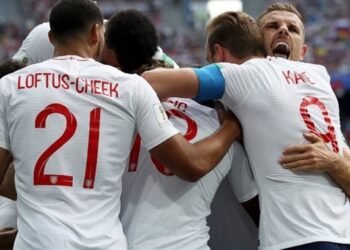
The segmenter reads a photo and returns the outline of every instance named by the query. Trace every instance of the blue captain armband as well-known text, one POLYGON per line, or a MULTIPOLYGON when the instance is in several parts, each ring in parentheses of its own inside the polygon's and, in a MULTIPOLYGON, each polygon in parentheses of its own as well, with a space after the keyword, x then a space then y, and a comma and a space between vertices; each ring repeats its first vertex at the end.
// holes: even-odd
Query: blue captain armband
POLYGON ((210 65, 202 67, 203 68, 197 68, 193 69, 198 79, 199 85, 199 90, 196 97, 195 98, 196 101, 203 101, 208 100, 219 99, 223 96, 225 89, 225 80, 219 67, 217 64, 210 64, 210 65))

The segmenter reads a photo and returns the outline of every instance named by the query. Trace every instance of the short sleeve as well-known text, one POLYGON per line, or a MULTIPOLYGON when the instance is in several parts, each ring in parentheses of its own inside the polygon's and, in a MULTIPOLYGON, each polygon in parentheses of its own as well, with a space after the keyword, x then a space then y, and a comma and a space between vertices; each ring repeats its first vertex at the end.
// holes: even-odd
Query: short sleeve
POLYGON ((147 149, 149 150, 160 144, 171 137, 179 132, 170 122, 164 109, 154 90, 152 88, 143 78, 137 76, 138 82, 139 82, 137 90, 138 93, 134 96, 137 109, 136 114, 137 129, 144 144, 147 149))
POLYGON ((257 81, 254 80, 255 70, 254 66, 247 64, 238 65, 234 64, 224 63, 220 63, 220 68, 222 73, 225 80, 225 92, 220 100, 226 105, 232 108, 236 107, 242 104, 248 97, 251 93, 254 87, 253 83, 257 81))

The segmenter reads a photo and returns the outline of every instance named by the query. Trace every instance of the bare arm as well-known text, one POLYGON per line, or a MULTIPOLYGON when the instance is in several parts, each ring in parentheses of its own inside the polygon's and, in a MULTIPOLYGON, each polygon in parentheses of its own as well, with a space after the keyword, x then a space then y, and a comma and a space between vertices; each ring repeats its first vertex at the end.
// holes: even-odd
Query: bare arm
POLYGON ((179 134, 172 137, 149 151, 153 155, 175 174, 182 179, 189 181, 196 181, 214 168, 220 161, 231 145, 234 140, 240 136, 240 128, 233 115, 227 112, 226 117, 223 121, 221 126, 214 134, 199 141, 193 144, 187 142, 185 138, 179 134))
POLYGON ((180 69, 158 69, 147 71, 142 74, 142 77, 146 79, 150 84, 157 94, 160 99, 162 99, 175 96, 180 97, 188 98, 192 98, 196 96, 198 91, 199 85, 197 77, 193 70, 189 68, 184 68, 180 69))
POLYGON ((5 250, 9 250, 13 249, 14 242, 16 237, 17 231, 16 229, 12 229, 6 228, 4 229, 0 229, 0 249, 5 250))
POLYGON ((4 179, 0 185, 0 195, 10 199, 15 200, 17 199, 17 195, 15 187, 14 178, 14 173, 15 175, 14 168, 14 167, 12 163, 10 163, 10 164, 7 171, 5 176, 4 179))
POLYGON ((12 157, 9 151, 3 148, 0 148, 0 184, 2 183, 4 179, 10 164, 12 160, 12 157))
POLYGON ((350 154, 348 150, 344 151, 344 157, 342 157, 332 151, 323 143, 322 139, 315 135, 307 132, 304 136, 312 144, 305 144, 295 145, 288 147, 283 151, 283 155, 279 163, 285 168, 295 171, 304 171, 327 172, 337 184, 341 187, 348 197, 350 197, 350 154))

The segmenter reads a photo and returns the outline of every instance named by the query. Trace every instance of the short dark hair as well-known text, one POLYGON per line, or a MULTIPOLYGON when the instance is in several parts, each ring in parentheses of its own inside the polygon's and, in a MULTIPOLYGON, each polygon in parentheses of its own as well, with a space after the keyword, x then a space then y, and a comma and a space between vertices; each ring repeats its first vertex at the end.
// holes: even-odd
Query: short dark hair
POLYGON ((91 0, 59 0, 54 6, 51 11, 49 19, 51 31, 54 38, 61 42, 67 42, 71 38, 73 38, 79 34, 83 34, 89 30, 91 26, 97 23, 99 24, 103 24, 103 17, 101 12, 97 5, 91 0))
POLYGON ((0 64, 0 78, 4 77, 6 75, 16 71, 20 69, 25 67, 27 65, 23 63, 16 60, 8 60, 0 64))
POLYGON ((253 18, 244 12, 239 12, 228 11, 217 16, 210 21, 206 27, 207 39, 207 44, 211 52, 214 52, 214 45, 219 44, 228 49, 231 54, 241 59, 250 56, 260 56, 265 55, 264 42, 261 29, 258 26, 253 18))
POLYGON ((121 70, 128 73, 133 73, 144 64, 150 64, 155 53, 156 53, 158 44, 158 39, 156 30, 151 20, 144 14, 136 10, 127 10, 114 14, 108 21, 105 36, 105 43, 108 48, 113 50, 120 65, 121 70))

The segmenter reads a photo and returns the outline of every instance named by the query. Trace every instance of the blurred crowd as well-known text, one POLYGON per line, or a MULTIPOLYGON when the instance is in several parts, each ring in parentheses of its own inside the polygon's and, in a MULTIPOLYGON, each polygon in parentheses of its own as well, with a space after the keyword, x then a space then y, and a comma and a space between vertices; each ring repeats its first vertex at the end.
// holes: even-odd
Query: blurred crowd
MULTIPOLYGON (((309 47, 306 61, 325 65, 332 76, 334 89, 339 99, 341 107, 341 114, 344 131, 350 141, 350 20, 349 16, 350 10, 350 0, 315 0, 311 1, 297 0, 288 0, 301 11, 306 27, 306 41, 309 47)), ((143 1, 137 0, 122 1, 118 0, 99 0, 98 3, 107 18, 116 10, 135 8, 146 13, 151 17, 159 31, 160 44, 165 52, 182 66, 196 66, 205 64, 203 29, 208 17, 204 8, 191 8, 190 1, 175 1, 147 0, 143 1), (182 18, 183 25, 170 26, 165 22, 163 22, 165 9, 174 8, 187 2, 187 6, 179 7, 183 12, 182 18), (164 6, 169 4, 174 6, 164 6)), ((21 21, 15 22, 10 22, 0 18, 0 63, 10 57, 16 52, 24 38, 35 25, 48 20, 48 15, 51 7, 57 0, 19 0, 18 10, 21 21)))

